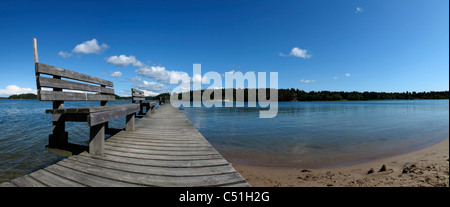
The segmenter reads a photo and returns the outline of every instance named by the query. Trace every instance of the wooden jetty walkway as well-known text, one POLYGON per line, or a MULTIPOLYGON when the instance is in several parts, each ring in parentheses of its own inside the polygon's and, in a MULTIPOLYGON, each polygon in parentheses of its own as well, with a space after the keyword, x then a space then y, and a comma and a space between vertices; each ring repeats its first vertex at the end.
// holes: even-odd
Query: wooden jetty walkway
POLYGON ((170 104, 165 104, 151 114, 137 121, 135 131, 122 131, 109 138, 105 142, 105 149, 103 155, 94 155, 86 152, 72 156, 57 163, 24 176, 16 178, 6 183, 0 184, 0 186, 99 186, 107 187, 112 186, 165 186, 169 187, 200 186, 227 186, 240 187, 251 186, 235 170, 210 144, 189 121, 181 111, 170 104))

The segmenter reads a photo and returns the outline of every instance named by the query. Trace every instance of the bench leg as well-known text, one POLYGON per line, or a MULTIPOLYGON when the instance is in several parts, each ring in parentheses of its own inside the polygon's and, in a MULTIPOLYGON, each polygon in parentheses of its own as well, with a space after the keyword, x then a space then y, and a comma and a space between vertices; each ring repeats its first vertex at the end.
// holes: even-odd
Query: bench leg
POLYGON ((135 113, 133 113, 126 116, 126 131, 134 131, 135 129, 135 113))
POLYGON ((89 153, 97 155, 102 155, 104 151, 105 128, 105 123, 103 123, 101 124, 95 125, 90 127, 90 136, 89 149, 89 153))
POLYGON ((143 105, 141 103, 140 108, 139 115, 145 114, 143 112, 143 105))
POLYGON ((61 149, 65 147, 68 143, 68 134, 69 133, 65 132, 65 122, 61 121, 53 121, 53 134, 50 134, 49 137, 49 147, 52 148, 57 148, 61 149))

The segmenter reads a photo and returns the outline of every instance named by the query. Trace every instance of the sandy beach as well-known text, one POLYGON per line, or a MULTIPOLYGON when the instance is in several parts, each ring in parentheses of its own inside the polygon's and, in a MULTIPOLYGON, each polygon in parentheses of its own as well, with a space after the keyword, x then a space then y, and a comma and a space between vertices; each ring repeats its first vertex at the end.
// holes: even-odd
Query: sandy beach
POLYGON ((304 169, 295 169, 277 168, 232 164, 235 169, 253 186, 258 187, 357 187, 449 187, 449 138, 446 139, 436 144, 423 149, 396 156, 354 165, 336 168, 304 169))

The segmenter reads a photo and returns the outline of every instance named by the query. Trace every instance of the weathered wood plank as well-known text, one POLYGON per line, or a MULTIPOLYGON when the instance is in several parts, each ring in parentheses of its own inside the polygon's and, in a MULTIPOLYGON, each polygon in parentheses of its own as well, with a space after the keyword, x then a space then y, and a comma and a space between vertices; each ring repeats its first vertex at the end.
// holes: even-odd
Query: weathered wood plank
POLYGON ((45 64, 41 63, 37 63, 37 73, 41 73, 43 74, 60 76, 62 77, 76 80, 86 82, 113 87, 113 82, 98 78, 84 74, 77 72, 65 69, 58 67, 45 64))
POLYGON ((156 106, 156 102, 143 102, 139 104, 146 106, 151 107, 152 107, 156 106))
POLYGON ((137 109, 136 104, 120 104, 116 105, 99 106, 87 107, 72 108, 54 109, 49 109, 45 111, 46 113, 59 114, 65 113, 68 114, 77 114, 77 113, 81 114, 85 114, 101 112, 108 111, 116 110, 125 108, 130 109, 137 109))
POLYGON ((111 95, 94 94, 82 93, 69 92, 57 91, 51 91, 42 90, 38 91, 38 96, 39 100, 44 101, 111 101, 115 100, 115 96, 111 95))
POLYGON ((139 136, 139 134, 129 135, 124 134, 118 135, 117 134, 113 137, 109 139, 113 139, 130 140, 136 142, 157 143, 178 143, 184 145, 184 144, 203 143, 209 143, 205 140, 200 139, 201 137, 185 139, 182 139, 174 137, 174 139, 169 139, 172 137, 162 136, 149 136, 147 137, 139 136))
POLYGON ((107 139, 111 143, 126 144, 142 146, 147 146, 152 147, 152 146, 156 147, 177 148, 184 148, 188 150, 192 147, 194 148, 199 147, 211 147, 210 143, 204 142, 196 142, 192 143, 186 142, 182 143, 176 142, 169 143, 171 142, 156 142, 143 141, 127 139, 118 139, 114 137, 107 139))
POLYGON ((0 183, 0 187, 18 187, 18 186, 10 182, 2 182, 4 183, 0 183))
POLYGON ((150 186, 165 186, 170 187, 189 186, 193 187, 198 186, 217 186, 227 184, 234 183, 242 181, 242 177, 236 172, 216 175, 198 176, 179 177, 171 176, 151 175, 147 174, 137 173, 120 170, 113 169, 100 167, 95 165, 86 164, 81 162, 70 162, 63 160, 57 164, 64 166, 84 172, 101 176, 102 177, 125 182, 150 186))
POLYGON ((144 91, 132 88, 131 90, 133 94, 133 91, 135 93, 144 94, 144 91))
POLYGON ((110 141, 109 140, 108 145, 112 146, 128 148, 137 149, 151 150, 160 151, 210 151, 215 149, 211 146, 209 145, 199 146, 179 146, 181 145, 175 146, 168 146, 170 147, 158 145, 160 146, 154 145, 143 145, 132 143, 123 143, 110 141))
POLYGON ((104 154, 120 156, 125 157, 135 158, 139 158, 151 160, 158 160, 179 161, 184 161, 201 160, 222 159, 224 158, 220 155, 218 154, 206 155, 189 155, 191 156, 183 155, 178 155, 180 156, 172 155, 161 155, 147 154, 143 154, 127 152, 110 150, 108 149, 104 154))
POLYGON ((74 90, 78 90, 90 92, 96 92, 110 94, 114 94, 114 89, 103 87, 92 85, 76 82, 65 80, 50 78, 44 77, 40 76, 42 77, 38 77, 38 84, 41 86, 39 87, 58 88, 74 90))
POLYGON ((104 142, 105 138, 105 123, 101 123, 90 127, 90 134, 89 149, 89 153, 99 155, 103 154, 105 146, 104 142))
POLYGON ((16 178, 11 181, 14 185, 22 187, 47 187, 47 186, 32 178, 28 175, 27 175, 20 177, 16 178))
POLYGON ((125 130, 128 131, 135 131, 135 113, 131 113, 133 114, 127 114, 126 117, 126 126, 125 130))
POLYGON ((42 183, 44 183, 49 186, 52 187, 83 187, 85 186, 78 183, 60 176, 52 173, 45 170, 41 169, 30 174, 31 177, 37 180, 42 183))
POLYGON ((132 93, 132 97, 145 97, 143 93, 132 93))
POLYGON ((222 185, 219 187, 251 187, 249 184, 244 181, 242 182, 235 183, 222 185))
POLYGON ((57 164, 48 167, 45 169, 51 172, 62 176, 67 178, 68 179, 75 180, 78 182, 82 183, 84 185, 92 187, 137 187, 141 185, 132 184, 109 179, 101 177, 91 174, 83 172, 57 164))
POLYGON ((224 165, 203 167, 198 167, 194 168, 190 167, 177 167, 147 166, 136 164, 126 163, 122 163, 103 159, 99 159, 91 158, 83 156, 69 157, 68 159, 74 160, 81 163, 93 165, 100 167, 119 170, 136 173, 146 174, 150 175, 173 176, 181 177, 184 176, 194 176, 211 175, 231 173, 236 171, 228 164, 224 165))
POLYGON ((38 60, 38 56, 37 43, 37 39, 35 38, 33 38, 33 44, 34 58, 34 62, 35 64, 39 62, 38 60))
POLYGON ((186 156, 207 155, 216 155, 219 154, 215 151, 209 151, 211 150, 205 151, 181 151, 161 150, 149 150, 132 148, 115 146, 109 143, 105 143, 105 148, 109 150, 119 151, 139 154, 156 155, 177 156, 186 156))
POLYGON ((213 166, 228 165, 227 161, 223 159, 196 160, 159 160, 147 159, 139 157, 140 158, 132 157, 127 157, 116 155, 109 154, 105 154, 101 156, 94 155, 87 153, 81 153, 80 156, 84 156, 89 157, 106 160, 123 163, 135 164, 136 165, 150 166, 159 167, 157 166, 166 167, 174 167, 172 168, 181 167, 206 167, 213 166))
POLYGON ((135 104, 128 104, 131 106, 127 107, 121 107, 114 109, 116 110, 98 112, 94 113, 90 113, 88 116, 88 124, 89 126, 93 126, 102 123, 115 119, 131 114, 132 114, 139 111, 139 105, 135 104))
POLYGON ((64 122, 68 121, 77 122, 87 122, 87 115, 85 114, 53 114, 52 117, 52 121, 57 122, 64 122))
POLYGON ((181 135, 178 136, 174 135, 161 136, 155 137, 157 136, 151 137, 138 137, 140 136, 136 134, 132 136, 123 135, 116 137, 119 138, 127 139, 140 140, 145 142, 149 141, 148 142, 154 141, 155 142, 162 141, 166 142, 183 143, 188 143, 200 141, 198 139, 192 138, 180 139, 179 136, 183 136, 181 135))

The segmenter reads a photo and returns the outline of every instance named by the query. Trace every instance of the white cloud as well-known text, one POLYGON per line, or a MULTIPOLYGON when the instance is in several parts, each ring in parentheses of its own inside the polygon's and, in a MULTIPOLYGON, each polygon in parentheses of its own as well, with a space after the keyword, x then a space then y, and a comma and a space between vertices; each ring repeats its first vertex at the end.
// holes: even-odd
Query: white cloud
POLYGON ((94 37, 94 39, 87 41, 84 42, 75 46, 75 48, 71 51, 74 53, 93 54, 91 53, 99 54, 110 47, 107 44, 103 43, 100 46, 98 42, 94 37))
POLYGON ((303 83, 307 83, 305 84, 309 83, 313 83, 317 81, 315 80, 307 80, 301 79, 300 82, 303 83))
POLYGON ((65 51, 61 51, 57 53, 59 54, 58 55, 64 58, 67 58, 72 56, 72 53, 70 53, 65 51))
POLYGON ((338 78, 340 77, 336 76, 332 78, 335 80, 340 79, 338 78))
POLYGON ((176 71, 170 71, 165 69, 165 67, 161 66, 144 66, 139 69, 135 70, 136 73, 142 76, 154 79, 159 82, 164 83, 170 84, 170 80, 172 79, 177 80, 183 80, 189 82, 190 82, 190 78, 188 74, 184 72, 176 71))
POLYGON ((346 73, 345 75, 346 77, 350 77, 352 75, 350 73, 346 73))
POLYGON ((5 88, 7 89, 0 89, 0 96, 8 96, 16 94, 32 93, 35 94, 37 93, 35 89, 27 88, 22 88, 16 85, 9 85, 5 88))
POLYGON ((141 81, 141 77, 137 76, 134 77, 130 79, 128 79, 128 81, 133 82, 137 82, 141 81))
POLYGON ((122 73, 120 71, 116 71, 110 74, 112 75, 109 76, 117 78, 122 76, 122 73))
POLYGON ((301 49, 297 47, 294 47, 289 54, 290 55, 286 55, 282 53, 279 53, 279 55, 284 57, 285 56, 292 56, 301 58, 306 59, 310 58, 311 56, 311 54, 308 54, 308 50, 304 49, 301 49))
POLYGON ((356 7, 355 13, 359 13, 363 12, 363 9, 360 7, 356 7))
POLYGON ((170 91, 163 85, 164 84, 154 82, 142 81, 136 81, 135 83, 134 81, 133 87, 134 87, 141 90, 146 90, 155 93, 162 93, 170 91))
POLYGON ((143 91, 145 96, 155 96, 161 94, 156 92, 155 92, 143 89, 142 91, 143 91))
POLYGON ((124 55, 121 55, 117 56, 113 56, 105 58, 107 62, 116 66, 125 67, 131 64, 136 67, 141 67, 145 66, 142 62, 138 61, 135 57, 131 55, 129 56, 124 55))
MULTIPOLYGON (((118 55, 120 56, 113 56, 105 58, 107 62, 115 65, 125 67, 131 64, 132 65, 139 68, 134 71, 141 76, 154 79, 158 82, 166 84, 170 84, 170 79, 179 80, 183 80, 183 82, 191 82, 191 78, 189 76, 186 72, 166 70, 166 68, 162 66, 149 66, 136 59, 134 56, 118 55)), ((136 82, 138 77, 136 77, 130 80, 132 82, 136 82)))
POLYGON ((297 48, 299 47, 294 47, 291 51, 291 53, 289 55, 302 58, 307 59, 305 58, 309 58, 312 56, 306 53, 309 51, 303 49, 297 48))

